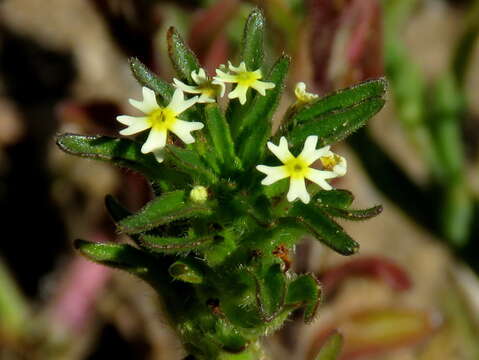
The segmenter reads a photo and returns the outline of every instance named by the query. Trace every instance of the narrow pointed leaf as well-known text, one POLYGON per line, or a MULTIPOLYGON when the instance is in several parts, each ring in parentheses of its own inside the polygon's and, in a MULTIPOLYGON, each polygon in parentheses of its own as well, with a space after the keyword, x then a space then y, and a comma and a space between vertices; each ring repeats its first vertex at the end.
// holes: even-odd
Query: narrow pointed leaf
POLYGON ((118 166, 134 170, 144 174, 149 178, 161 177, 161 168, 152 155, 144 154, 141 153, 141 144, 135 142, 128 139, 122 139, 103 136, 87 136, 71 134, 66 133, 58 136, 56 140, 57 145, 64 151, 70 154, 92 159, 106 161, 110 162, 118 166))
POLYGON ((201 284, 204 279, 204 274, 200 267, 198 263, 189 258, 185 258, 177 261, 170 266, 168 270, 169 274, 175 279, 185 282, 193 284, 201 284))
POLYGON ((257 8, 252 11, 247 20, 244 31, 241 47, 241 58, 245 63, 248 70, 254 71, 262 67, 263 61, 263 41, 265 29, 265 19, 261 10, 257 8))
POLYGON ((381 205, 379 205, 366 209, 357 210, 351 209, 343 209, 332 207, 326 206, 321 208, 324 212, 330 216, 335 217, 343 218, 349 220, 356 221, 360 221, 369 219, 374 217, 378 215, 382 212, 383 208, 381 205))
POLYGON ((267 140, 271 135, 272 123, 272 118, 278 104, 284 88, 284 84, 291 59, 287 56, 282 56, 273 67, 266 81, 274 82, 275 86, 273 89, 267 90, 265 96, 256 96, 249 110, 241 120, 239 144, 238 149, 239 156, 242 161, 245 168, 256 165, 264 153, 267 140))
POLYGON ((140 241, 141 246, 152 252, 159 253, 174 253, 189 252, 201 249, 211 243, 215 240, 215 234, 211 234, 198 236, 174 237, 165 237, 147 234, 141 236, 140 241))
POLYGON ((306 230, 320 241, 337 252, 343 255, 351 255, 355 253, 359 250, 359 244, 344 232, 343 228, 326 215, 322 210, 312 205, 308 205, 301 203, 296 203, 290 211, 289 215, 294 217, 306 230))
POLYGON ((223 168, 227 171, 230 171, 234 169, 238 169, 241 167, 239 158, 235 154, 234 144, 230 130, 229 125, 217 104, 208 104, 205 109, 207 127, 215 152, 219 158, 223 168))
POLYGON ((191 72, 199 69, 200 65, 196 56, 189 48, 185 43, 174 27, 170 27, 167 34, 168 50, 170 59, 172 64, 181 80, 185 80, 192 83, 191 72))
POLYGON ((131 215, 131 212, 129 211, 118 202, 113 196, 109 195, 108 194, 105 198, 105 206, 107 210, 114 222, 118 222, 131 215))
POLYGON ((350 191, 346 190, 338 189, 334 189, 329 191, 323 190, 318 191, 313 198, 313 202, 315 202, 320 206, 329 206, 342 209, 347 209, 352 203, 354 199, 353 195, 350 191))
POLYGON ((383 107, 385 100, 379 97, 371 98, 360 103, 346 108, 325 113, 321 115, 313 121, 306 122, 301 125, 295 127, 290 134, 290 140, 294 148, 302 146, 307 137, 313 134, 320 136, 318 146, 323 146, 337 142, 345 138, 362 126, 383 107))
POLYGON ((260 276, 256 276, 257 286, 257 302, 265 321, 271 321, 278 313, 285 301, 286 291, 286 280, 284 272, 282 269, 280 264, 277 263, 272 265, 260 276))
POLYGON ((82 240, 76 240, 74 244, 75 248, 84 256, 90 260, 107 266, 127 271, 141 277, 145 276, 148 272, 152 264, 152 258, 143 252, 129 245, 125 244, 94 243, 82 240))
POLYGON ((339 359, 339 356, 341 352, 343 343, 343 337, 339 332, 334 332, 325 342, 322 346, 318 354, 314 360, 335 360, 339 359))
POLYGON ((149 230, 161 225, 166 224, 179 219, 190 218, 207 215, 211 213, 211 209, 208 203, 194 203, 188 200, 185 191, 178 190, 164 194, 152 200, 142 209, 137 213, 130 216, 122 220, 117 224, 120 231, 130 234, 135 234, 149 230))
POLYGON ((381 97, 384 95, 387 88, 387 81, 383 78, 380 79, 370 80, 348 88, 342 89, 317 100, 296 113, 292 120, 298 124, 305 122, 312 121, 324 114, 329 113, 334 110, 339 110, 347 108, 363 102, 368 99, 381 97))
POLYGON ((304 307, 304 318, 306 323, 311 322, 315 316, 321 300, 321 288, 319 282, 313 274, 304 274, 299 276, 290 283, 288 287, 285 304, 297 307, 304 307))
POLYGON ((133 74, 136 79, 142 86, 146 86, 152 90, 161 97, 164 103, 169 103, 174 91, 174 87, 168 83, 161 79, 147 68, 139 59, 134 57, 129 59, 130 67, 133 74))
POLYGON ((184 172, 198 178, 203 181, 207 183, 215 183, 217 179, 216 175, 205 164, 200 157, 198 153, 192 150, 184 149, 171 145, 166 146, 167 161, 171 163, 175 166, 178 171, 184 172))

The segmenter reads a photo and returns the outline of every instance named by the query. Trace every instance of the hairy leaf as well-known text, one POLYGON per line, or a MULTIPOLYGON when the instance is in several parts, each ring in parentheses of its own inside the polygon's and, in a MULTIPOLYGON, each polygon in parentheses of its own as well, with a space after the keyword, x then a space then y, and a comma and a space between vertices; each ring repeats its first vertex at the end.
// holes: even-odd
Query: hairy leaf
POLYGON ((341 110, 363 102, 373 98, 381 98, 385 93, 387 86, 387 81, 383 78, 380 79, 370 80, 351 87, 339 90, 315 101, 302 109, 296 113, 292 120, 298 124, 305 122, 312 121, 323 115, 331 112, 335 110, 341 110))
POLYGON ((192 150, 184 149, 172 145, 168 145, 165 147, 167 156, 166 160, 174 165, 178 171, 184 172, 193 176, 207 183, 215 183, 217 179, 216 175, 207 167, 200 157, 198 153, 192 150))
POLYGON ((289 284, 285 304, 294 306, 295 307, 304 307, 304 318, 306 323, 312 322, 319 306, 321 297, 321 288, 319 282, 313 274, 301 274, 289 284))
POLYGON ((352 203, 354 199, 353 195, 350 191, 346 190, 338 189, 334 189, 329 191, 323 190, 318 191, 313 198, 313 202, 315 202, 321 206, 329 206, 338 208, 343 209, 347 209, 352 203))
POLYGON ((257 8, 252 11, 247 20, 244 31, 241 47, 241 58, 245 63, 248 70, 254 71, 262 67, 263 59, 263 41, 265 29, 265 19, 261 10, 257 8))
POLYGON ((169 103, 174 91, 174 87, 168 83, 161 79, 148 69, 139 59, 133 57, 129 59, 131 71, 136 79, 141 85, 149 88, 159 95, 162 99, 164 103, 169 103))
POLYGON ((349 107, 336 110, 322 114, 313 121, 309 121, 295 127, 289 135, 289 139, 294 148, 298 148, 302 146, 307 137, 314 134, 319 136, 318 146, 323 146, 337 142, 343 139, 362 126, 383 107, 385 100, 379 97, 374 97, 349 107))
POLYGON ((381 205, 379 205, 366 209, 360 209, 356 210, 352 209, 342 209, 333 207, 325 206, 320 207, 324 212, 330 216, 335 217, 343 218, 349 220, 356 221, 360 221, 369 219, 374 217, 378 215, 382 212, 383 208, 381 205))
POLYGON ((152 252, 159 253, 176 253, 189 252, 203 248, 215 240, 215 234, 202 235, 200 236, 197 235, 181 237, 168 237, 146 234, 141 236, 140 241, 141 246, 152 252))
POLYGON ((297 202, 289 212, 289 215, 294 217, 307 231, 330 248, 343 255, 351 255, 355 253, 359 250, 359 244, 355 241, 335 222, 325 214, 322 210, 311 204, 305 204, 297 202))
POLYGON ((235 155, 234 143, 230 131, 229 125, 217 104, 208 104, 205 109, 207 128, 212 141, 215 152, 219 158, 223 168, 227 171, 229 171, 240 168, 241 166, 239 158, 235 155))
POLYGON ((185 80, 191 83, 192 79, 191 75, 192 71, 196 71, 201 67, 196 56, 188 47, 183 40, 174 27, 170 27, 167 33, 168 50, 170 59, 180 79, 185 80))
POLYGON ((117 224, 120 231, 130 234, 136 234, 150 230, 160 225, 166 224, 179 219, 190 218, 211 214, 211 209, 207 203, 200 204, 191 202, 187 200, 185 191, 178 190, 172 192, 166 193, 152 200, 143 208, 137 213, 130 216, 122 220, 117 224))

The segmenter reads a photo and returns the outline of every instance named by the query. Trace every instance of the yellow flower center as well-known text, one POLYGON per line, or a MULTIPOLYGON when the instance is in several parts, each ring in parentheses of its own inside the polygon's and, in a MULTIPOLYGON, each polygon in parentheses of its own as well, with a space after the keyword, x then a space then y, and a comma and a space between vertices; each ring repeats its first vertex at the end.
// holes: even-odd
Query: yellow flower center
POLYGON ((309 165, 308 164, 305 160, 300 157, 296 158, 293 157, 293 158, 285 162, 286 171, 291 178, 304 178, 310 171, 309 165))
POLYGON ((338 155, 335 154, 331 156, 325 156, 320 158, 321 162, 323 166, 326 170, 331 170, 339 163, 341 159, 338 155))
POLYGON ((239 85, 249 87, 255 82, 260 79, 261 79, 261 75, 257 74, 254 72, 242 72, 237 75, 237 81, 239 85))
POLYGON ((198 85, 198 90, 202 92, 200 93, 210 98, 215 98, 220 91, 220 86, 212 83, 211 81, 208 81, 198 85))
POLYGON ((161 131, 168 130, 177 120, 176 115, 171 109, 165 108, 159 108, 155 110, 149 115, 148 119, 153 129, 161 131))

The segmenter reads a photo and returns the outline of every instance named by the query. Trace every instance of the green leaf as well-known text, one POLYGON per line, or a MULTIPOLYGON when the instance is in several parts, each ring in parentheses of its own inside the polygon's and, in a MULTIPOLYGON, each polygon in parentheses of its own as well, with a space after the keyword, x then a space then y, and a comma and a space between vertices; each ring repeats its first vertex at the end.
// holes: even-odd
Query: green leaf
POLYGON ((177 261, 170 266, 168 270, 169 274, 175 279, 185 282, 193 284, 200 284, 204 281, 204 276, 203 272, 200 268, 199 264, 191 259, 185 258, 177 261))
POLYGON ((207 127, 215 152, 219 158, 223 168, 227 171, 230 171, 241 168, 241 164, 239 159, 235 153, 234 145, 229 126, 225 118, 217 104, 209 104, 205 106, 205 111, 207 127))
POLYGON ((75 248, 80 251, 81 254, 90 260, 100 264, 115 268, 124 270, 143 278, 146 276, 152 264, 152 258, 143 252, 127 244, 118 244, 94 243, 82 240, 76 240, 74 244, 75 248))
POLYGON ((387 81, 383 78, 367 81, 351 87, 339 90, 317 100, 306 106, 296 113, 292 120, 297 124, 314 120, 323 115, 331 112, 335 110, 341 110, 358 104, 373 98, 380 98, 384 95, 387 88, 387 81))
POLYGON ((304 307, 304 319, 306 323, 310 323, 314 318, 317 312, 317 310, 320 304, 321 296, 321 288, 318 279, 312 274, 301 274, 289 284, 287 292, 285 304, 290 305, 296 308, 300 307, 304 307))
POLYGON ((121 205, 113 196, 109 195, 108 194, 105 198, 105 206, 112 219, 114 222, 118 222, 131 215, 131 212, 121 205))
POLYGON ((284 88, 284 84, 290 62, 290 58, 284 54, 276 63, 273 67, 267 80, 275 84, 275 88, 266 91, 266 96, 256 96, 249 110, 241 120, 241 125, 239 128, 240 135, 238 149, 239 156, 242 161, 245 169, 258 164, 258 161, 263 155, 266 143, 271 134, 272 123, 271 121, 278 104, 284 88))
POLYGON ((205 182, 208 184, 215 183, 217 179, 216 175, 207 167, 200 157, 197 152, 187 149, 183 149, 172 145, 168 145, 165 147, 167 156, 166 160, 174 165, 178 171, 180 171, 189 174, 194 177, 198 178, 201 182, 205 182))
POLYGON ((258 288, 257 297, 261 313, 262 313, 266 321, 271 321, 278 313, 285 301, 286 289, 286 280, 284 272, 282 269, 280 264, 276 263, 269 267, 262 276, 256 277, 258 284, 258 288))
POLYGON ((208 203, 194 203, 186 200, 186 195, 185 191, 178 190, 172 192, 166 193, 161 196, 157 197, 151 201, 137 213, 130 216, 122 220, 117 224, 120 231, 130 234, 135 234, 149 230, 161 225, 169 223, 176 220, 207 215, 211 214, 211 209, 208 203))
POLYGON ((289 212, 289 215, 294 217, 298 223, 302 225, 307 231, 330 248, 343 255, 351 255, 355 253, 359 250, 359 244, 348 235, 344 231, 341 226, 340 226, 326 215, 322 210, 313 205, 296 202, 295 204, 289 212))
POLYGON ((343 341, 343 337, 339 332, 335 332, 328 337, 326 341, 321 348, 320 351, 314 360, 334 360, 338 359, 342 349, 343 341))
POLYGON ((263 63, 263 41, 265 29, 265 19, 262 12, 258 7, 252 11, 247 20, 245 25, 241 47, 241 58, 245 63, 248 70, 253 71, 260 69, 263 63))
POLYGON ((182 237, 165 237, 147 234, 141 236, 140 241, 140 245, 152 252, 159 253, 174 253, 189 252, 203 248, 215 240, 216 234, 200 235, 194 235, 182 237))
POLYGON ((128 139, 113 138, 104 136, 87 136, 71 134, 67 134, 58 135, 56 142, 60 149, 69 154, 91 159, 110 162, 117 166, 130 169, 138 172, 144 175, 152 182, 154 186, 158 186, 163 190, 170 190, 185 183, 185 176, 157 162, 152 154, 145 154, 141 153, 141 144, 128 139))
POLYGON ((133 57, 129 59, 130 68, 133 74, 136 79, 142 86, 146 86, 152 90, 161 97, 165 104, 169 103, 174 91, 174 87, 161 79, 148 69, 139 59, 133 57))
POLYGON ((360 221, 369 219, 374 217, 378 215, 382 212, 383 208, 381 205, 379 205, 366 209, 355 210, 351 209, 343 209, 326 206, 320 208, 324 211, 324 212, 330 216, 335 217, 343 218, 349 220, 356 221, 360 221))
POLYGON ((337 142, 348 136, 362 126, 383 107, 385 100, 379 97, 374 97, 349 107, 325 113, 319 116, 313 121, 309 121, 295 127, 289 135, 289 139, 294 148, 302 147, 304 142, 309 135, 314 134, 319 136, 319 146, 323 146, 337 142))
POLYGON ((103 136, 87 136, 71 134, 67 134, 58 135, 56 142, 60 149, 70 154, 86 158, 111 162, 117 166, 131 169, 139 172, 151 179, 161 177, 161 168, 154 158, 151 154, 141 154, 141 145, 128 139, 122 139, 103 136))
POLYGON ((190 83, 193 81, 191 75, 192 71, 196 71, 201 67, 196 56, 188 47, 183 40, 174 27, 169 27, 167 34, 168 49, 170 60, 178 75, 181 80, 185 80, 190 83))
POLYGON ((329 191, 323 190, 318 191, 313 198, 313 202, 315 202, 321 206, 329 206, 342 209, 347 209, 352 203, 354 199, 353 195, 350 191, 346 190, 338 189, 334 189, 329 191))

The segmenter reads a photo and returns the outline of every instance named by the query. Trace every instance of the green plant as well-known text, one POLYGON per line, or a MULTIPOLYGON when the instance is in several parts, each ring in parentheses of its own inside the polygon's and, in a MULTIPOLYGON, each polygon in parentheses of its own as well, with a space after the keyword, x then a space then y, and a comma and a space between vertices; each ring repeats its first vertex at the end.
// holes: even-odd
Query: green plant
POLYGON ((62 150, 74 155, 105 161, 143 174, 151 183, 155 198, 133 215, 109 195, 106 199, 106 206, 119 231, 131 236, 133 244, 106 244, 76 240, 75 247, 88 259, 112 267, 128 271, 149 283, 161 296, 165 312, 182 341, 191 359, 256 359, 265 358, 258 339, 279 328, 293 311, 303 307, 305 322, 314 319, 321 297, 321 286, 313 274, 295 274, 290 268, 290 255, 304 234, 310 234, 340 254, 353 255, 360 247, 332 218, 337 217, 353 220, 365 220, 381 212, 380 206, 364 210, 349 209, 354 197, 349 191, 332 189, 325 179, 341 176, 346 172, 346 160, 329 150, 329 145, 341 140, 357 129, 382 108, 386 83, 384 79, 372 80, 321 98, 305 93, 302 87, 297 88, 298 99, 288 110, 278 132, 272 138, 272 119, 283 91, 290 59, 283 55, 271 68, 266 78, 267 82, 262 81, 264 18, 260 10, 254 10, 247 20, 242 43, 241 66, 218 69, 218 76, 210 80, 202 71, 197 59, 173 28, 168 33, 169 55, 179 78, 175 83, 177 89, 154 75, 138 59, 131 59, 131 70, 144 89, 144 100, 130 102, 145 113, 144 117, 119 116, 118 120, 129 127, 121 131, 127 136, 149 129, 148 140, 142 134, 133 139, 66 134, 58 136, 57 143, 62 150), (237 84, 225 111, 216 103, 216 97, 223 94, 226 81, 237 84), (275 167, 258 164, 274 164, 276 160, 266 150, 267 146, 285 164, 275 167), (186 145, 180 146, 177 141, 166 141, 168 131, 176 134, 186 145), (185 100, 180 89, 203 95, 185 100), (312 159, 321 159, 322 170, 310 169, 312 159), (304 142, 303 152, 295 158, 288 150, 288 141, 293 154, 298 154, 304 142), (305 177, 314 181, 305 188, 305 177), (269 175, 263 181, 261 171, 269 175))

